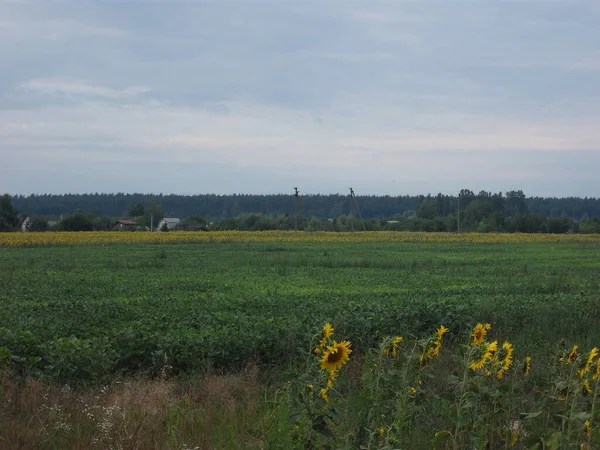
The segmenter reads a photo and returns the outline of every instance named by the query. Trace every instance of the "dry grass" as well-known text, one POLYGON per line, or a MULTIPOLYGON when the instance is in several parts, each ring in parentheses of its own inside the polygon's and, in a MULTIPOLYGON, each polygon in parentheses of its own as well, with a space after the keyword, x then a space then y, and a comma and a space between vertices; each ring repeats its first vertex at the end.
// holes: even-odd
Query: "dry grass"
POLYGON ((212 375, 192 380, 149 380, 133 379, 115 382, 108 386, 84 389, 72 389, 42 382, 37 380, 17 381, 4 376, 1 380, 0 403, 0 449, 173 449, 262 448, 264 440, 264 405, 260 401, 261 391, 257 369, 251 367, 239 374, 219 376, 212 375))

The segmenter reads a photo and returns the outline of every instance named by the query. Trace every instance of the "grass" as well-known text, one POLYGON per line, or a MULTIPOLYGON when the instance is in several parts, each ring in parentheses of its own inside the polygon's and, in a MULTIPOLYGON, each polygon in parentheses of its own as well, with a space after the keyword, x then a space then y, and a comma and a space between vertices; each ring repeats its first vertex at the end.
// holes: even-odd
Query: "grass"
POLYGON ((262 448, 266 438, 265 425, 257 417, 268 417, 266 404, 261 403, 261 391, 256 368, 249 368, 239 374, 175 380, 129 378, 94 388, 80 389, 45 383, 35 380, 16 381, 5 378, 2 383, 0 418, 0 449, 101 449, 116 448, 139 449, 189 449, 237 448, 242 449, 262 448))
MULTIPOLYGON (((365 380, 372 374, 372 353, 386 336, 402 335, 417 340, 430 335, 441 323, 450 328, 445 344, 447 351, 458 354, 467 332, 477 321, 494 323, 495 339, 511 338, 521 358, 530 353, 536 361, 549 361, 563 339, 563 348, 575 343, 590 349, 595 343, 600 310, 597 300, 600 241, 539 242, 535 238, 510 242, 323 242, 211 242, 22 247, 3 247, 0 257, 0 356, 4 361, 0 448, 294 448, 288 419, 298 412, 290 406, 291 387, 304 371, 302 355, 325 321, 335 324, 337 337, 352 340, 352 361, 338 383, 344 418, 335 431, 349 437, 344 446, 354 441, 379 443, 377 429, 359 437, 352 432, 366 429, 364 412, 373 407, 373 395, 365 397, 365 380), (113 412, 110 437, 103 435, 102 424, 108 410, 113 412), (94 411, 94 418, 86 418, 86 405, 94 411)), ((431 448, 430 430, 447 423, 452 413, 439 397, 450 386, 446 380, 462 366, 450 357, 441 359, 436 370, 445 377, 428 380, 432 397, 423 404, 419 425, 412 428, 412 439, 427 435, 423 448, 431 448)), ((549 368, 538 363, 533 380, 549 368)), ((539 398, 532 398, 527 407, 539 406, 539 398)))

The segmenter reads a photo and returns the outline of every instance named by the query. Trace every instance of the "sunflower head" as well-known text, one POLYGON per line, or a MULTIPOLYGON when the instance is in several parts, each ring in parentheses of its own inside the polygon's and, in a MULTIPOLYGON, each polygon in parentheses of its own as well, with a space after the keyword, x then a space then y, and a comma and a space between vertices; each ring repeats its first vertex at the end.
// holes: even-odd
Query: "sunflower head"
POLYGON ((587 437, 589 437, 591 433, 591 423, 589 419, 585 421, 584 426, 584 432, 587 437))
POLYGON ((472 344, 476 346, 481 345, 484 341, 487 334, 490 329, 491 331, 491 324, 487 323, 486 324, 478 323, 475 327, 471 335, 473 339, 472 344))
POLYGON ((324 351, 323 350, 327 344, 328 341, 331 337, 333 335, 334 329, 331 325, 331 324, 327 322, 324 326, 321 335, 319 343, 317 346, 314 350, 315 353, 320 354, 324 351))
POLYGON ((351 343, 347 341, 338 342, 333 340, 333 345, 329 346, 323 351, 323 355, 320 361, 321 363, 321 369, 328 370, 330 373, 338 370, 349 361, 349 355, 352 351, 350 348, 351 343))
POLYGON ((399 336, 396 336, 393 341, 392 344, 392 349, 391 353, 392 357, 396 358, 397 354, 397 350, 399 345, 403 340, 403 337, 399 336))
POLYGON ((592 390, 589 381, 586 379, 585 379, 582 384, 582 389, 583 395, 586 395, 592 392, 592 390))
POLYGON ((500 368, 497 373, 497 377, 500 381, 506 371, 510 368, 512 364, 513 354, 513 346, 509 341, 505 341, 498 356, 498 362, 494 364, 500 365, 500 368))
POLYGON ((587 358, 581 366, 577 372, 580 378, 582 378, 589 372, 594 361, 598 355, 600 350, 596 347, 594 347, 589 353, 587 358))
POLYGON ((571 364, 577 358, 577 354, 578 346, 576 345, 574 345, 568 357, 567 364, 571 364))
POLYGON ((437 335, 439 339, 440 338, 450 330, 442 325, 441 324, 437 331, 437 335))
POLYGON ((529 376, 531 368, 531 359, 533 359, 529 356, 527 356, 523 367, 523 376, 527 377, 528 376, 529 376))
POLYGON ((327 403, 329 399, 328 396, 328 389, 326 388, 321 388, 320 391, 321 398, 327 403))
POLYGON ((483 369, 486 365, 493 357, 497 351, 498 347, 497 341, 495 341, 490 343, 486 343, 480 346, 476 347, 474 357, 469 367, 473 370, 483 369))

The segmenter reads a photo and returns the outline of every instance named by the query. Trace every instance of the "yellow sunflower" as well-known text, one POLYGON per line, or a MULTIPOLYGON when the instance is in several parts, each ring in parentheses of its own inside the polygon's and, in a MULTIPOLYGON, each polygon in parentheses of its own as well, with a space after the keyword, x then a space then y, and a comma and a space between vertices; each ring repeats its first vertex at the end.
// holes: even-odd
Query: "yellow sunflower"
POLYGON ((574 344, 573 348, 569 354, 567 364, 570 364, 576 359, 577 355, 578 346, 574 344))
POLYGON ((471 369, 476 370, 482 369, 488 361, 490 361, 497 350, 498 346, 497 340, 495 341, 484 345, 477 359, 473 360, 470 366, 471 369))
POLYGON ((594 381, 597 380, 600 375, 600 358, 599 358, 596 363, 596 368, 594 373, 592 377, 592 378, 594 381))
POLYGON ((598 355, 600 350, 596 347, 594 347, 590 352, 588 356, 587 360, 583 366, 577 372, 580 378, 582 378, 589 372, 592 365, 595 359, 598 355))
POLYGON ((490 323, 485 323, 487 324, 478 323, 475 327, 471 335, 473 339, 473 345, 481 345, 485 339, 484 339, 488 332, 492 328, 490 323))
POLYGON ((439 355, 443 341, 443 335, 447 333, 450 330, 442 325, 441 324, 439 328, 437 331, 437 335, 435 343, 435 347, 433 350, 433 356, 439 356, 439 355))
POLYGON ((509 369, 512 364, 513 355, 513 346, 507 341, 503 342, 502 350, 505 356, 497 363, 501 366, 497 373, 497 379, 500 380, 502 379, 505 372, 509 369))
POLYGON ((527 356, 526 359, 523 369, 523 376, 527 377, 528 376, 529 376, 531 368, 531 359, 533 359, 529 356, 527 356))
POLYGON ((338 342, 333 340, 333 345, 327 347, 327 349, 323 351, 323 356, 320 361, 321 363, 321 369, 328 370, 330 373, 338 370, 349 361, 349 355, 352 351, 350 348, 351 343, 347 341, 338 342))
POLYGON ((322 353, 322 352, 325 347, 327 343, 329 338, 333 335, 334 329, 331 325, 330 323, 326 323, 323 328, 320 341, 318 345, 315 349, 315 353, 319 354, 322 353))
POLYGON ((584 426, 584 432, 587 437, 589 437, 591 433, 591 423, 589 419, 585 421, 584 426))
POLYGON ((322 388, 320 389, 321 397, 325 402, 328 402, 328 389, 326 388, 322 388))
POLYGON ((395 337, 392 343, 392 349, 391 354, 393 358, 396 358, 397 354, 398 345, 403 341, 403 338, 400 336, 396 336, 398 337, 395 337))
POLYGON ((582 384, 583 390, 583 394, 586 395, 592 392, 592 390, 589 381, 586 379, 585 379, 582 384))

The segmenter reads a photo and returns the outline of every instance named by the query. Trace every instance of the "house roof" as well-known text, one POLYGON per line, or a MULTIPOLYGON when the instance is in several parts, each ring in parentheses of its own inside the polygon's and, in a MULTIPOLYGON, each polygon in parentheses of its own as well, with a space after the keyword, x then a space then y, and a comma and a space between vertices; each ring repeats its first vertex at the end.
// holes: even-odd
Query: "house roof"
POLYGON ((130 226, 128 225, 136 225, 138 224, 134 221, 130 220, 119 220, 114 224, 116 225, 118 224, 130 226))
POLYGON ((164 218, 160 221, 168 223, 179 223, 180 221, 180 219, 178 218, 164 218))

